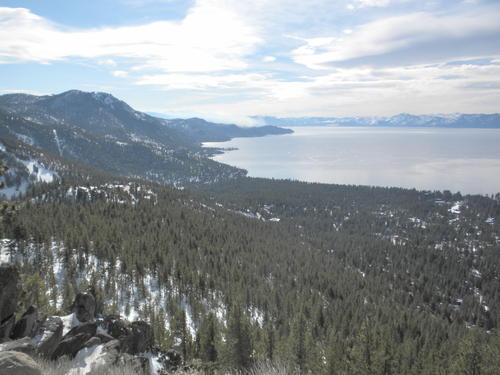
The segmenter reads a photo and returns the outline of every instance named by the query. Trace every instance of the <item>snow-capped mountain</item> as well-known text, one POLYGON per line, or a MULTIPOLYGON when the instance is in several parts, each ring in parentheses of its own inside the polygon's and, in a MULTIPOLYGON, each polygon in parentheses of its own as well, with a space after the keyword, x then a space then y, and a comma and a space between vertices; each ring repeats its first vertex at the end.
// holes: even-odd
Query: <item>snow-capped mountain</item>
POLYGON ((423 115, 415 115, 404 113, 389 117, 310 117, 288 118, 281 118, 266 116, 254 116, 255 120, 262 125, 285 126, 293 127, 294 126, 379 126, 402 127, 422 127, 445 128, 500 128, 500 114, 461 114, 457 113, 449 114, 423 115))

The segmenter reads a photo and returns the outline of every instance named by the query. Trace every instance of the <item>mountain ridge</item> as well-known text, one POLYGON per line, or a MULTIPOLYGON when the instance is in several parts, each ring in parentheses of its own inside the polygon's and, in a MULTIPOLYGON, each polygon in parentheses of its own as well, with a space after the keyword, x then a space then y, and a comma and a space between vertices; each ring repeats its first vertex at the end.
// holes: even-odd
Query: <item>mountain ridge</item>
POLYGON ((353 126, 392 127, 418 127, 441 128, 500 128, 500 114, 496 113, 490 114, 464 114, 460 113, 446 114, 434 114, 416 115, 405 113, 401 113, 393 116, 370 116, 348 117, 302 117, 282 118, 270 116, 253 116, 252 118, 260 124, 266 125, 296 127, 297 126, 353 126))

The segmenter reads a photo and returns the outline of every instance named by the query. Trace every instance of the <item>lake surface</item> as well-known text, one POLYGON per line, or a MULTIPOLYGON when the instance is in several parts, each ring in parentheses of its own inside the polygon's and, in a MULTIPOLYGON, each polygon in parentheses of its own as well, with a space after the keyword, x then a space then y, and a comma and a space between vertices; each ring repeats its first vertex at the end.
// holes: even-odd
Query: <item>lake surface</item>
POLYGON ((246 169, 251 177, 284 178, 313 182, 344 184, 406 187, 422 190, 450 190, 454 192, 477 194, 488 194, 500 192, 500 129, 453 129, 397 128, 335 127, 293 127, 295 134, 262 137, 258 138, 237 138, 227 142, 208 142, 205 147, 238 148, 213 157, 217 161, 246 169))

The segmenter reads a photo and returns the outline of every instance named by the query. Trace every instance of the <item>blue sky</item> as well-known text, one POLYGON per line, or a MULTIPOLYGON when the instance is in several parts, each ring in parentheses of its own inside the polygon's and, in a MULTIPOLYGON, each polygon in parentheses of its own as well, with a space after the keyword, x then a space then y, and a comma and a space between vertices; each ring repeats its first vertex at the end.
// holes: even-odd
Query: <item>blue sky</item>
POLYGON ((176 117, 197 116, 216 121, 249 124, 251 115, 267 115, 285 117, 312 116, 382 116, 400 113, 500 113, 500 0, 224 0, 58 0, 0 1, 0 93, 19 92, 50 94, 72 89, 109 92, 140 110, 163 113, 176 117))

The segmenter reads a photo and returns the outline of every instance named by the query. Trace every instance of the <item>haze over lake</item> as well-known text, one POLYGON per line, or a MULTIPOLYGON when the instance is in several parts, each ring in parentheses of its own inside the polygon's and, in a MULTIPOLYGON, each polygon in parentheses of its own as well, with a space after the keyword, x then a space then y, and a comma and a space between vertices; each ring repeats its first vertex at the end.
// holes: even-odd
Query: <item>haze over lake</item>
POLYGON ((344 184, 404 187, 422 190, 450 190, 454 192, 477 194, 488 194, 500 192, 500 129, 450 129, 339 127, 293 127, 295 134, 252 138, 237 138, 227 142, 212 142, 203 144, 209 147, 238 148, 213 157, 214 160, 248 170, 249 176, 258 177, 292 179, 313 182, 344 184))

